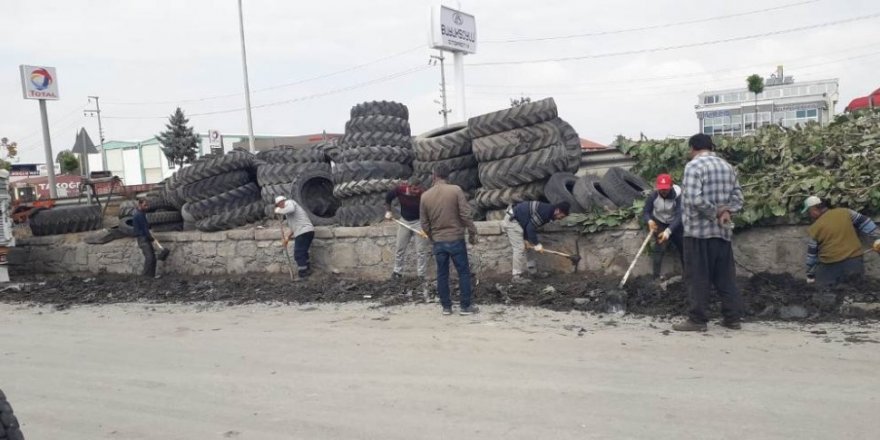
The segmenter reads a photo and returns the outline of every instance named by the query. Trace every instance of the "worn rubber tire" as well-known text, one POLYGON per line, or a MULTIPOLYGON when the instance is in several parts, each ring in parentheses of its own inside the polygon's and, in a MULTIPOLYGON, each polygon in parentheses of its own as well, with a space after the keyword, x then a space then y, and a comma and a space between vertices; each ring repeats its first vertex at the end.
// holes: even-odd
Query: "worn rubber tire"
POLYGON ((169 223, 178 223, 182 222, 182 214, 178 211, 164 211, 160 212, 147 213, 146 216, 147 220, 151 226, 169 223))
POLYGON ((616 167, 612 167, 606 171, 601 181, 602 187, 609 198, 617 205, 621 207, 628 207, 632 205, 635 200, 645 198, 647 192, 651 190, 651 186, 640 177, 622 168, 616 167))
POLYGON ((189 213, 188 208, 189 210, 189 202, 182 207, 180 211, 183 222, 188 223, 193 223, 197 220, 189 213))
POLYGON ((151 228, 151 232, 178 232, 184 230, 184 222, 175 222, 171 223, 167 223, 159 224, 151 228))
POLYGON ((549 178, 552 174, 565 168, 565 154, 564 147, 559 144, 540 150, 504 159, 479 164, 479 179, 483 187, 491 189, 501 189, 513 186, 517 186, 549 178))
POLYGON ((266 204, 259 199, 251 203, 201 220, 196 222, 196 228, 203 232, 212 232, 231 229, 257 221, 265 217, 265 210, 266 204))
POLYGON ((548 121, 474 139, 473 144, 473 154, 480 163, 493 161, 528 153, 562 143, 559 129, 554 121, 548 121))
POLYGON ((489 210, 504 209, 508 206, 523 201, 532 201, 545 200, 544 195, 545 180, 529 184, 501 189, 477 189, 474 199, 475 205, 484 210, 489 210))
MULTIPOLYGON (((188 203, 186 207, 188 215, 197 221, 211 216, 249 204, 260 199, 261 195, 260 187, 254 181, 230 190, 212 197, 196 202, 188 203)), ((148 217, 152 226, 153 221, 148 217)))
POLYGON ((345 134, 373 132, 397 133, 403 135, 410 136, 411 132, 409 123, 406 119, 390 116, 376 115, 351 118, 345 125, 345 134))
MULTIPOLYGON (((461 187, 463 191, 470 191, 480 187, 479 175, 478 168, 474 167, 451 172, 447 179, 448 183, 461 187)), ((420 174, 418 175, 421 179, 424 187, 429 188, 433 183, 433 174, 420 174)))
POLYGON ((288 198, 292 198, 292 190, 293 186, 291 182, 269 185, 261 186, 261 197, 264 202, 271 205, 274 205, 276 197, 280 195, 288 198))
POLYGON ((382 222, 384 219, 385 207, 381 205, 377 206, 373 205, 344 205, 337 210, 337 221, 339 225, 352 227, 365 226, 382 222))
POLYGON ((260 186, 270 185, 289 182, 293 181, 299 174, 311 170, 320 170, 328 173, 332 170, 329 163, 314 163, 265 163, 260 165, 257 169, 257 181, 260 186))
POLYGON ((19 421, 14 413, 13 409, 4 392, 0 389, 0 437, 4 440, 24 440, 19 421))
POLYGON ((370 101, 358 104, 352 107, 350 113, 350 118, 355 118, 365 116, 379 115, 396 117, 404 119, 408 119, 409 113, 406 105, 396 102, 382 100, 384 101, 370 101))
POLYGON ((87 236, 83 241, 88 244, 105 244, 118 239, 127 237, 128 235, 122 232, 118 227, 116 227, 105 229, 87 236))
POLYGON ((413 149, 417 160, 425 162, 442 160, 465 155, 471 154, 472 150, 471 136, 466 123, 458 123, 452 125, 431 130, 418 136, 413 139, 413 149))
POLYGON ((518 106, 470 118, 468 124, 471 135, 474 139, 519 128, 528 126, 551 120, 557 117, 557 108, 553 98, 546 98, 518 106))
POLYGON ((352 181, 379 179, 407 179, 412 173, 412 168, 407 165, 395 162, 381 161, 360 161, 358 162, 346 162, 338 163, 333 171, 333 179, 335 184, 339 184, 352 181))
POLYGON ((208 178, 238 170, 252 170, 255 163, 254 155, 241 150, 234 150, 221 156, 212 156, 195 161, 192 165, 181 169, 176 173, 175 181, 182 185, 191 184, 208 178))
POLYGON ((243 170, 239 170, 218 175, 193 183, 182 186, 177 190, 180 196, 188 203, 195 202, 218 195, 231 189, 239 187, 255 180, 249 171, 243 170))
POLYGON ((563 202, 569 202, 571 213, 581 213, 585 211, 584 209, 576 199, 573 194, 574 187, 578 180, 578 177, 571 173, 565 172, 559 172, 553 174, 547 182, 544 188, 544 194, 550 203, 557 204, 563 202))
POLYGON ((334 224, 337 222, 336 213, 341 205, 341 201, 333 195, 333 186, 332 177, 329 172, 318 170, 312 170, 299 174, 292 183, 291 198, 306 209, 313 224, 317 226, 334 224))
POLYGON ((359 147, 343 150, 340 155, 340 162, 362 161, 366 160, 375 161, 385 161, 409 164, 413 162, 413 152, 411 149, 392 146, 371 146, 367 147, 359 147))
POLYGON ((571 173, 576 173, 579 169, 583 153, 581 144, 580 137, 573 127, 568 123, 560 118, 557 118, 553 120, 557 127, 561 136, 561 140, 567 151, 567 166, 565 170, 571 173))
POLYGON ((341 160, 341 154, 342 148, 337 144, 335 140, 330 141, 322 142, 318 144, 314 147, 316 150, 321 151, 324 155, 324 162, 337 162, 341 160))
POLYGON ((276 147, 270 150, 262 151, 256 154, 256 162, 276 164, 283 163, 314 163, 327 162, 325 152, 314 147, 295 147, 286 145, 276 147))
POLYGON ((342 199, 364 194, 375 193, 386 193, 404 182, 399 179, 373 179, 371 180, 352 181, 340 184, 334 186, 333 192, 336 197, 342 199))
POLYGON ((477 162, 473 154, 467 154, 469 155, 460 156, 442 160, 425 162, 421 161, 413 161, 413 172, 417 174, 432 174, 435 167, 439 165, 445 166, 450 172, 477 167, 477 162))
POLYGON ((357 195, 342 199, 343 206, 360 206, 364 205, 371 206, 384 206, 386 195, 384 192, 377 192, 375 193, 369 193, 357 195))
POLYGON ((588 175, 579 178, 574 187, 573 192, 574 197, 586 212, 609 212, 617 209, 617 205, 608 197, 601 185, 601 179, 593 175, 588 175))
POLYGON ((61 234, 82 232, 100 229, 103 223, 103 216, 101 210, 97 205, 91 205, 87 206, 62 206, 38 211, 30 216, 30 226, 34 236, 57 235, 61 234))
POLYGON ((366 132, 364 133, 353 133, 344 135, 340 140, 339 145, 344 149, 372 146, 393 146, 412 149, 412 139, 410 136, 397 133, 383 132, 366 132))
POLYGON ((118 218, 128 217, 133 215, 134 212, 137 207, 137 200, 125 200, 120 203, 119 207, 118 218))

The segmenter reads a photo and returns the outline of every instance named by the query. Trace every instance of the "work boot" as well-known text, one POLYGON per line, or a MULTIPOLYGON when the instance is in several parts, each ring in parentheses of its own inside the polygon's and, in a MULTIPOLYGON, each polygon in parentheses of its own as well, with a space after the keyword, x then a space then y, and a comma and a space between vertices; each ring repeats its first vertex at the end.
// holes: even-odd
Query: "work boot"
POLYGON ((741 322, 738 320, 723 320, 720 325, 731 330, 741 330, 742 328, 741 322))
POLYGON ((479 308, 473 305, 469 306, 470 307, 460 309, 459 314, 460 315, 464 316, 471 315, 478 313, 479 313, 479 308))
POLYGON ((703 332, 707 331, 707 325, 704 323, 697 323, 692 321, 689 319, 673 325, 673 330, 677 331, 686 332, 692 332, 696 331, 699 332, 703 332))
POLYGON ((445 316, 452 315, 452 308, 450 307, 448 308, 444 307, 442 311, 442 314, 445 316))
POLYGON ((309 268, 301 270, 298 271, 298 277, 301 278, 305 278, 309 277, 312 273, 311 269, 309 268))

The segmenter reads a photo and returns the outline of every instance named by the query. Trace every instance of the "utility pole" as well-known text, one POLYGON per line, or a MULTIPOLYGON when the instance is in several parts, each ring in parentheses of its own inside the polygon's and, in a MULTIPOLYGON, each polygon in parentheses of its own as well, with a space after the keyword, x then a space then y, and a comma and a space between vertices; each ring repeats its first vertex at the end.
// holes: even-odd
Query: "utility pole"
POLYGON ((95 110, 88 109, 83 112, 85 116, 95 117, 96 115, 98 121, 99 135, 100 152, 102 160, 102 171, 108 171, 107 159, 106 154, 104 148, 104 135, 102 127, 101 114, 99 103, 99 96, 89 96, 89 104, 93 99, 96 107, 95 110))
POLYGON ((447 94, 446 90, 445 67, 444 62, 445 58, 442 51, 439 51, 439 55, 431 55, 430 57, 429 64, 437 65, 437 61, 439 61, 441 76, 441 87, 440 91, 441 95, 441 102, 436 102, 441 104, 442 108, 438 113, 442 115, 444 123, 444 127, 448 127, 448 114, 453 111, 447 108, 447 94))
POLYGON ((249 141, 249 150, 251 153, 255 153, 255 143, 253 129, 251 109, 248 74, 246 55, 245 40, 243 23, 242 0, 238 0, 238 6, 240 30, 241 51, 242 57, 242 62, 244 81, 246 111, 248 127, 249 141))

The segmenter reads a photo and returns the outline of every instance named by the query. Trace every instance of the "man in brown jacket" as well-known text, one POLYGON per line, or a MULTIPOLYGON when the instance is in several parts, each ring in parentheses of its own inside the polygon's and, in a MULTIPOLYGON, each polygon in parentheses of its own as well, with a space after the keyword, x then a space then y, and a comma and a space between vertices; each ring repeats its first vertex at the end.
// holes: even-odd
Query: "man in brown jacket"
POLYGON ((470 244, 475 245, 477 241, 477 231, 472 219, 470 207, 461 188, 446 182, 450 171, 444 165, 436 166, 433 173, 434 185, 421 196, 420 217, 422 230, 426 233, 433 246, 433 252, 437 266, 437 287, 444 315, 453 314, 449 288, 449 263, 451 259, 458 273, 461 292, 460 315, 470 315, 478 312, 478 308, 472 305, 471 279, 465 235, 467 229, 470 244))

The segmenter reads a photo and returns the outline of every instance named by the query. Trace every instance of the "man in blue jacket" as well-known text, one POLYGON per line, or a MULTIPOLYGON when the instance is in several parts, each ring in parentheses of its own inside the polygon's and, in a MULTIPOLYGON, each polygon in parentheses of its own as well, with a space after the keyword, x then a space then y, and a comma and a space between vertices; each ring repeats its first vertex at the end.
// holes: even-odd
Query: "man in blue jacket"
POLYGON ((134 212, 133 217, 133 229, 138 245, 144 256, 144 267, 142 275, 151 278, 156 278, 156 257, 153 245, 154 239, 150 231, 150 226, 146 216, 146 212, 149 208, 147 199, 142 198, 138 200, 137 208, 134 212))
POLYGON ((537 229, 553 220, 560 220, 569 215, 570 209, 569 203, 563 202, 555 205, 536 201, 523 201, 508 209, 503 226, 507 235, 512 248, 512 271, 513 281, 518 283, 527 282, 523 277, 523 272, 528 264, 528 272, 534 272, 535 262, 527 259, 525 246, 527 241, 531 248, 540 253, 544 252, 543 247, 538 240, 537 229))
POLYGON ((678 185, 674 185, 671 176, 667 174, 659 174, 657 178, 654 192, 647 198, 643 212, 643 217, 649 228, 649 232, 655 236, 655 243, 653 255, 653 275, 656 280, 660 277, 663 257, 671 244, 675 247, 684 268, 683 253, 683 238, 682 205, 681 200, 682 190, 678 185))

